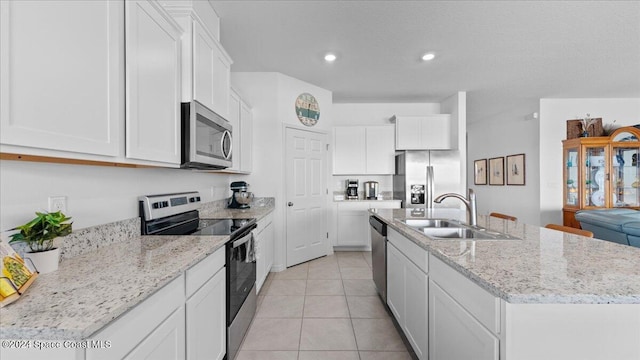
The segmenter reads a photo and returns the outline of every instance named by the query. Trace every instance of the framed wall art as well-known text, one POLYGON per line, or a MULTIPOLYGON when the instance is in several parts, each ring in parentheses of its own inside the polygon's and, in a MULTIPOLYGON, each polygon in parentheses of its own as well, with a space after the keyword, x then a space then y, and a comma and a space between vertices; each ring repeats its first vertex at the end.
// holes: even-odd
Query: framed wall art
POLYGON ((506 157, 506 185, 525 185, 525 154, 516 154, 514 155, 510 155, 506 157))
POLYGON ((477 185, 486 185, 487 183, 487 159, 482 159, 478 160, 474 160, 474 184, 477 185))
POLYGON ((504 185, 504 157, 498 157, 494 158, 490 158, 489 161, 488 173, 489 177, 489 185, 504 185))

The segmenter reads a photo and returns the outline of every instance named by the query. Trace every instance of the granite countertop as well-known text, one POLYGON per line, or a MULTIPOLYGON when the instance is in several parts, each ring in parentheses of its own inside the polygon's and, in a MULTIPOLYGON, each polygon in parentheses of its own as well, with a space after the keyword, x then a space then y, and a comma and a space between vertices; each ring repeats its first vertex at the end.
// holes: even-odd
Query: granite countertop
MULTIPOLYGON (((58 270, 52 273, 40 275, 21 299, 0 310, 0 339, 74 340, 86 339, 123 313, 132 308, 177 277, 183 272, 223 246, 229 240, 229 236, 146 236, 119 233, 127 238, 119 242, 105 244, 94 250, 65 259, 61 262, 58 270)), ((254 217, 259 220, 273 210, 273 203, 244 210, 235 210, 216 208, 201 210, 201 218, 243 218, 254 217)))
MULTIPOLYGON (((521 223, 485 216, 478 216, 478 226, 516 236, 523 240, 433 240, 398 220, 415 218, 410 209, 379 210, 373 213, 391 227, 493 294, 511 303, 634 304, 640 304, 640 248, 621 245, 606 241, 584 237, 521 223)), ((453 218, 449 216, 426 216, 431 217, 453 218)))
POLYGON ((226 219, 224 218, 240 219, 255 218, 259 220, 266 216, 268 213, 272 212, 274 208, 273 204, 257 204, 248 209, 234 209, 224 208, 202 209, 201 208, 199 216, 203 219, 226 219))
POLYGON ((399 202, 402 200, 386 199, 366 199, 362 198, 354 199, 346 199, 346 198, 342 200, 335 200, 334 198, 334 202, 399 202))

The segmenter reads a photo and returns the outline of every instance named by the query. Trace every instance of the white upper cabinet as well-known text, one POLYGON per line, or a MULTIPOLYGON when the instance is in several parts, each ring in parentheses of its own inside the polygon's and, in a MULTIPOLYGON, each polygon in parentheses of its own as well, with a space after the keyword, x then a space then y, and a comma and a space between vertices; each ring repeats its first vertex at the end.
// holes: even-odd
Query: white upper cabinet
POLYGON ((333 174, 365 174, 366 170, 366 136, 364 127, 355 126, 351 127, 334 127, 334 165, 333 174))
POLYGON ((213 39, 205 29, 199 22, 194 21, 193 28, 193 98, 220 115, 226 118, 229 112, 230 72, 231 60, 219 43, 213 39))
POLYGON ((232 126, 232 158, 233 166, 224 171, 244 173, 250 173, 252 170, 253 117, 251 108, 242 100, 240 96, 235 90, 231 89, 229 99, 229 115, 228 120, 232 126))
POLYGON ((120 156, 122 127, 124 122, 124 1, 4 1, 0 3, 0 113, 1 123, 0 140, 2 144, 89 154, 120 156))
POLYGON ((434 114, 436 115, 416 116, 395 116, 390 120, 396 124, 396 137, 395 150, 428 150, 453 149, 457 147, 453 138, 451 122, 451 116, 448 114, 434 114))
POLYGON ((241 136, 240 151, 240 155, 241 159, 240 164, 240 170, 249 174, 252 170, 252 160, 253 128, 253 118, 252 109, 245 102, 241 100, 240 105, 240 133, 236 132, 234 136, 241 136))
POLYGON ((394 126, 368 126, 365 128, 366 136, 366 174, 395 174, 395 151, 394 130, 394 126))
POLYGON ((239 154, 241 134, 240 127, 240 97, 238 93, 231 88, 229 99, 229 115, 227 119, 232 127, 232 166, 226 169, 232 171, 240 171, 240 166, 241 158, 239 154))
POLYGON ((126 37, 126 156, 130 158, 174 164, 180 164, 181 151, 180 144, 180 99, 181 87, 180 36, 181 32, 179 26, 156 1, 126 1, 125 17, 126 37))
POLYGON ((369 174, 394 174, 394 157, 395 153, 394 144, 394 127, 389 125, 381 126, 360 126, 334 127, 334 167, 333 174, 338 175, 369 174))
POLYGON ((230 117, 230 69, 232 60, 214 35, 210 32, 211 26, 205 26, 205 21, 211 21, 211 17, 216 17, 209 3, 196 1, 164 1, 163 4, 181 26, 182 32, 182 102, 197 100, 208 108, 225 118, 230 117))

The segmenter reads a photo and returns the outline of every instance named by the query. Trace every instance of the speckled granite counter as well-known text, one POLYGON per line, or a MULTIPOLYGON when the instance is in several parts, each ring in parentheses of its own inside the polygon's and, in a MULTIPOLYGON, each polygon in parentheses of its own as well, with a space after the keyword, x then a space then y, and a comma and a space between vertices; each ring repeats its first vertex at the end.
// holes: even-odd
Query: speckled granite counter
MULTIPOLYGON (((220 248, 229 240, 229 236, 140 236, 139 219, 134 234, 121 232, 122 226, 134 220, 100 226, 100 230, 86 231, 96 233, 109 233, 104 227, 113 227, 121 237, 118 241, 89 239, 81 242, 90 246, 89 251, 76 251, 76 255, 62 260, 58 271, 40 276, 20 300, 0 310, 0 339, 75 340, 85 339, 122 314, 135 306, 195 264, 220 248)), ((219 207, 208 208, 204 203, 201 218, 242 218, 255 217, 260 219, 273 210, 273 200, 264 205, 245 210, 230 210, 219 207)))
POLYGON ((640 249, 533 226, 485 216, 478 216, 478 225, 493 230, 513 235, 523 240, 433 240, 397 220, 413 218, 409 209, 378 210, 374 214, 391 227, 493 294, 511 303, 553 303, 598 304, 615 303, 640 304, 640 249))
POLYGON ((251 205, 251 208, 247 209, 232 209, 226 208, 226 202, 224 207, 208 206, 205 203, 200 210, 200 218, 209 219, 234 218, 237 219, 256 218, 258 221, 274 210, 274 198, 260 198, 251 205))

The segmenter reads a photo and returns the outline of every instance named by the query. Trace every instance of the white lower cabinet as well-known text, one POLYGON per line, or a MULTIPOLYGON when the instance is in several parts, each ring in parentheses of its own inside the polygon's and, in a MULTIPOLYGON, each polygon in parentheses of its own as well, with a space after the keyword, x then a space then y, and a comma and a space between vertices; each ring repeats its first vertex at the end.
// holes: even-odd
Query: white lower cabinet
POLYGON ((338 203, 337 208, 337 246, 356 246, 363 247, 370 246, 370 241, 368 217, 368 204, 363 202, 356 203, 338 203))
POLYGON ((273 264, 274 244, 274 231, 272 223, 272 215, 268 215, 268 216, 259 221, 256 231, 255 241, 256 253, 256 292, 259 292, 269 273, 273 264))
MULTIPOLYGON (((419 266, 410 259, 411 254, 406 254, 392 243, 392 241, 410 242, 395 232, 395 236, 387 244, 387 303, 390 309, 419 359, 427 359, 429 342, 428 335, 428 275, 424 271, 425 267, 423 263, 419 266)), ((400 245, 406 252, 421 252, 426 255, 426 250, 418 248, 414 243, 400 245)))
POLYGON ((209 280, 190 298, 186 301, 186 335, 187 343, 186 354, 188 360, 205 359, 214 359, 218 360, 223 359, 226 354, 226 302, 225 290, 226 272, 224 267, 209 280))
POLYGON ((371 245, 370 240, 370 228, 368 220, 369 216, 368 210, 376 208, 381 209, 393 209, 400 208, 400 200, 372 200, 370 201, 356 201, 350 202, 348 201, 338 202, 336 214, 337 218, 337 235, 336 246, 355 247, 370 249, 371 245))
POLYGON ((100 348, 87 348, 86 353, 86 360, 114 359, 223 359, 226 354, 226 276, 224 265, 224 246, 190 268, 183 274, 95 334, 88 339, 92 343, 109 344, 100 348))
POLYGON ((428 276, 417 267, 416 265, 409 261, 405 261, 405 307, 406 315, 403 328, 406 336, 411 344, 419 359, 427 359, 428 355, 428 276))
POLYGON ((405 297, 404 290, 405 286, 404 279, 404 265, 403 255, 391 244, 387 243, 387 304, 399 324, 403 323, 405 319, 405 297))
POLYGON ((482 360, 500 360, 500 300, 489 293, 432 255, 429 260, 430 271, 429 292, 429 358, 433 360, 477 359, 482 360))
POLYGON ((148 336, 130 353, 124 358, 125 360, 148 359, 168 360, 185 359, 185 316, 184 307, 180 307, 172 314, 148 336))
POLYGON ((429 315, 430 319, 429 334, 430 342, 429 353, 430 359, 454 360, 459 359, 476 359, 480 360, 489 359, 499 360, 499 340, 458 303, 434 282, 429 281, 429 315))
POLYGON ((180 358, 184 358, 185 339, 184 322, 184 274, 170 283, 114 321, 97 333, 90 337, 89 341, 96 342, 109 343, 109 348, 89 348, 86 352, 86 360, 117 359, 125 358, 129 354, 136 353, 140 355, 136 358, 145 358, 144 354, 152 354, 157 346, 166 346, 162 344, 159 338, 171 339, 172 344, 168 346, 183 349, 180 358), (176 317, 183 320, 176 320, 176 317))

